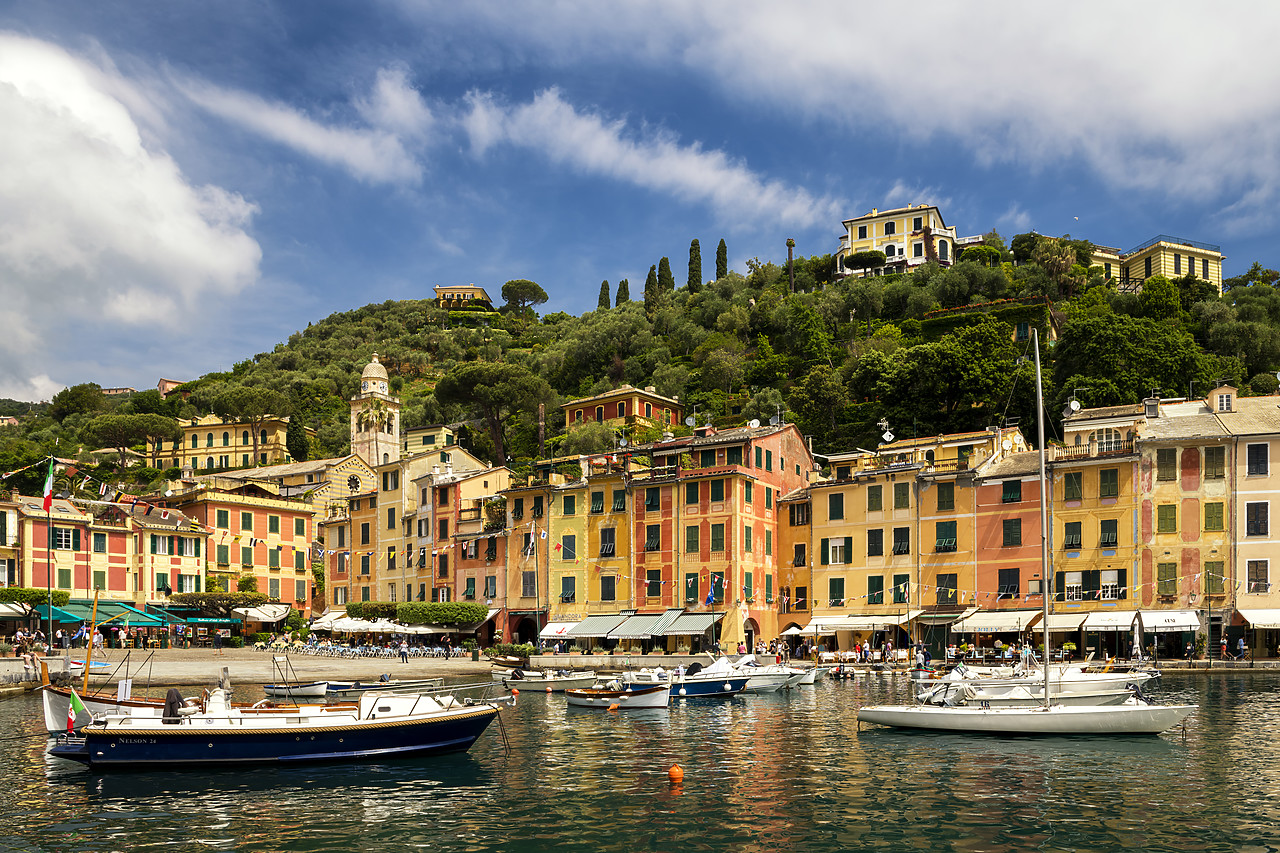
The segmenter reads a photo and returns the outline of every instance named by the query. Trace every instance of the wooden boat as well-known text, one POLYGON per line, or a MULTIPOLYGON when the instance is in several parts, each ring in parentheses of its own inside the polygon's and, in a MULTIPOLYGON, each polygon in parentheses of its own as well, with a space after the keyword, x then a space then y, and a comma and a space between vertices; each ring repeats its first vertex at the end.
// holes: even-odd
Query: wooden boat
POLYGON ((367 693, 391 692, 408 693, 431 691, 443 687, 443 677, 407 680, 390 679, 384 676, 384 680, 365 682, 356 681, 348 682, 329 681, 325 696, 329 699, 355 699, 367 693))
POLYGON ((79 735, 61 735, 49 750, 50 755, 86 764, 95 769, 159 768, 203 770, 211 766, 365 760, 467 750, 499 712, 493 703, 411 694, 363 695, 357 705, 300 707, 295 714, 264 713, 230 706, 227 690, 218 687, 198 708, 184 709, 179 705, 147 713, 109 715, 82 728, 79 735))
MULTIPOLYGON (((901 728, 1006 735, 1096 735, 1153 734, 1164 731, 1182 722, 1196 707, 1187 705, 1157 706, 1136 694, 1120 704, 1068 706, 1055 701, 1055 692, 1064 679, 1052 677, 1050 664, 1046 656, 1042 664, 1041 692, 1039 705, 988 707, 966 705, 887 705, 866 707, 858 710, 857 721, 901 728)), ((1033 330, 1035 345, 1036 386, 1040 500, 1041 570, 1045 590, 1052 589, 1048 548, 1048 505, 1041 372, 1037 330, 1033 330)), ((1049 649, 1049 596, 1044 594, 1041 625, 1043 649, 1049 649)))
POLYGON ((664 708, 668 706, 671 695, 667 687, 660 684, 650 686, 627 684, 623 684, 615 681, 607 686, 565 689, 566 701, 570 706, 588 708, 607 709, 615 707, 619 710, 664 708))
POLYGON ((598 680, 595 671, 541 670, 530 670, 516 668, 500 682, 507 688, 546 690, 553 692, 562 692, 570 688, 583 688, 592 686, 598 680))

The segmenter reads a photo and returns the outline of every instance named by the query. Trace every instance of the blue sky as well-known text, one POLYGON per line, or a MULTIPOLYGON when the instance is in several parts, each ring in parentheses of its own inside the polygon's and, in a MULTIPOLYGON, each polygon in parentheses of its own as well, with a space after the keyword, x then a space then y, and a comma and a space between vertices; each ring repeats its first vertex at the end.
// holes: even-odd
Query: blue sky
POLYGON ((0 11, 0 317, 0 396, 41 400, 79 381, 152 388, 159 377, 190 379, 270 348, 314 320, 375 301, 431 297, 433 285, 480 284, 497 297, 505 280, 530 277, 550 293, 544 312, 594 310, 601 280, 630 279, 634 294, 663 255, 683 283, 690 239, 699 238, 708 278, 722 237, 735 270, 751 258, 782 260, 789 237, 803 256, 834 251, 842 219, 903 203, 935 203, 960 233, 1065 233, 1126 250, 1160 233, 1221 244, 1230 276, 1257 260, 1274 267, 1280 179, 1280 69, 1271 58, 1280 9, 1275 3, 931 3, 575 2, 114 2, 7 3, 0 11))

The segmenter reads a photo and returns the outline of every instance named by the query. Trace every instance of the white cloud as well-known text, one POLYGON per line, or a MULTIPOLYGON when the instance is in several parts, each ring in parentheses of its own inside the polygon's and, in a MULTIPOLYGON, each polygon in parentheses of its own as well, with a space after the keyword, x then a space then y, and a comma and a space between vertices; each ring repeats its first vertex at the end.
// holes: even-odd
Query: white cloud
MULTIPOLYGON (((381 128, 345 128, 328 126, 308 117, 293 107, 267 101, 253 94, 225 89, 202 83, 187 83, 183 89, 195 103, 228 121, 323 162, 346 169, 354 176, 367 182, 417 185, 422 179, 422 168, 396 132, 381 128)), ((372 99, 361 104, 362 110, 385 122, 410 122, 416 134, 424 128, 424 113, 417 111, 393 79, 384 86, 381 78, 372 99)))
POLYGON ((0 318, 7 333, 0 339, 0 395, 26 399, 46 397, 65 383, 90 380, 86 375, 66 375, 70 351, 83 352, 110 340, 133 336, 181 339, 181 324, 198 314, 203 301, 228 298, 257 279, 262 250, 244 230, 256 209, 239 196, 216 187, 194 187, 164 150, 144 144, 138 123, 124 102, 143 103, 145 96, 109 68, 97 67, 50 44, 14 34, 0 33, 0 168, 0 318))
POLYGON ((408 83, 408 69, 402 66, 380 69, 372 92, 368 98, 356 98, 356 108, 370 125, 411 138, 424 138, 433 127, 433 116, 418 91, 408 83))
POLYGON ((910 186, 899 179, 882 197, 881 206, 886 209, 913 204, 933 204, 945 211, 952 206, 951 198, 942 194, 941 190, 932 187, 910 186))
POLYGON ((805 227, 827 223, 840 216, 841 206, 830 198, 815 198, 804 189, 761 178, 745 165, 720 151, 704 150, 700 144, 682 145, 668 133, 651 132, 643 139, 630 138, 626 123, 583 112, 563 100, 556 89, 538 93, 531 102, 504 109, 487 95, 474 94, 469 97, 470 110, 460 121, 470 135, 473 150, 481 155, 500 142, 535 149, 553 162, 584 174, 618 180, 691 203, 707 204, 722 220, 740 225, 768 223, 805 227))
POLYGON ((996 221, 997 226, 1008 228, 1019 233, 1025 233, 1031 226, 1031 215, 1016 202, 1012 202, 1009 207, 996 221))

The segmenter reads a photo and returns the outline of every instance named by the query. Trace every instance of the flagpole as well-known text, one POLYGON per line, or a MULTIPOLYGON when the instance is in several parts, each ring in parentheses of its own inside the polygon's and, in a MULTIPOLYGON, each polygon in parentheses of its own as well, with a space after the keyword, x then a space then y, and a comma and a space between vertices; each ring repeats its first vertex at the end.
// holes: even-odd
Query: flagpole
MULTIPOLYGON (((43 501, 46 514, 46 549, 47 565, 46 570, 47 592, 47 626, 46 645, 51 648, 53 636, 52 598, 53 544, 52 531, 51 500, 54 458, 51 454, 49 461, 49 471, 47 477, 43 501)), ((88 668, 86 664, 86 673, 88 668)))

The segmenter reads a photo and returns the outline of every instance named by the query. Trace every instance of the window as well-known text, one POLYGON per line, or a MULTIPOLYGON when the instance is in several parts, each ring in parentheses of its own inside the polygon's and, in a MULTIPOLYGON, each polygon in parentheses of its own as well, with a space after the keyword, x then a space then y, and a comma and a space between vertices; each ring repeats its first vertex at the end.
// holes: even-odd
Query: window
POLYGON ((716 452, 713 450, 704 450, 700 452, 700 458, 699 463, 700 467, 713 467, 716 463, 716 452))
POLYGON ((952 482, 941 482, 937 484, 937 511, 948 511, 954 509, 954 502, 955 484, 952 482))
POLYGON ((1157 464, 1156 477, 1157 481, 1173 481, 1177 478, 1176 449, 1172 448, 1159 448, 1156 452, 1156 460, 1157 464))
POLYGON ((1083 472, 1067 472, 1064 477, 1064 499, 1068 501, 1080 501, 1083 497, 1083 472))
POLYGON ((1022 482, 1019 480, 1011 480, 1009 481, 1004 481, 1002 487, 1002 503, 1013 503, 1022 501, 1022 482))
POLYGON ((773 471, 772 463, 773 459, 773 455, 771 450, 765 450, 765 464, 764 466, 766 471, 773 471))
POLYGON ((626 494, 625 490, 614 490, 613 493, 612 507, 611 508, 613 512, 624 512, 626 509, 626 494))
POLYGON ((387 507, 387 530, 396 530, 396 511, 394 507, 387 507))
MULTIPOLYGON (((368 522, 361 523, 361 531, 360 544, 365 545, 370 544, 370 526, 368 522)), ((442 520, 442 525, 447 523, 446 521, 442 520)))
POLYGON ((713 552, 721 552, 725 551, 725 524, 711 524, 711 545, 710 550, 713 552))
POLYGON ((1157 594, 1161 596, 1175 596, 1177 592, 1177 563, 1171 562, 1157 563, 1157 594))
MULTIPOLYGON (((150 538, 151 542, 151 553, 158 555, 168 555, 171 553, 170 542, 170 537, 152 534, 150 538)), ((72 531, 60 528, 54 528, 55 540, 54 549, 70 548, 71 544, 69 535, 64 546, 62 543, 62 534, 68 534, 72 531)))
POLYGON ((600 578, 600 601, 616 601, 616 578, 611 575, 602 575, 600 578))
POLYGON ((280 569, 280 551, 274 547, 269 547, 267 550, 268 564, 268 569, 280 569))
POLYGON ((305 537, 305 529, 306 531, 305 519, 298 518, 294 520, 294 533, 295 537, 305 537))
POLYGON ((828 521, 844 520, 844 495, 841 493, 832 493, 828 495, 828 521))
POLYGON ((753 503, 754 497, 753 493, 754 493, 753 483, 747 480, 744 484, 744 503, 749 504, 753 503))
POLYGON ((1246 536, 1268 536, 1268 528, 1269 504, 1265 502, 1251 502, 1246 504, 1246 536))
POLYGON ((1003 568, 998 570, 998 576, 997 599, 1015 599, 1020 597, 1020 568, 1003 568))
POLYGON ((750 571, 744 572, 743 594, 743 598, 748 601, 754 601, 754 573, 750 571))
POLYGON ((1268 444, 1249 444, 1247 447, 1247 475, 1266 475, 1269 469, 1268 460, 1268 444))
POLYGON ((723 502, 725 498, 725 482, 722 478, 710 481, 710 500, 713 502, 723 502))
POLYGON ((1204 461, 1204 479, 1223 479, 1225 475, 1225 447, 1206 447, 1204 461))
POLYGON ((756 468, 763 468, 763 448, 758 446, 754 448, 754 464, 756 468))
POLYGON ((884 228, 883 232, 884 236, 893 236, 896 232, 896 222, 884 222, 884 228))
POLYGON ((95 532, 92 535, 92 548, 95 553, 106 553, 107 549, 107 537, 105 533, 95 532))
POLYGON ((1063 579, 1065 600, 1068 601, 1083 601, 1083 572, 1079 571, 1069 571, 1058 574, 1063 579))
POLYGON ((1003 533, 1003 547, 1012 547, 1021 546, 1022 542, 1021 531, 1021 519, 1004 519, 1002 523, 1003 533))
POLYGON ((253 531, 253 516, 252 512, 241 512, 240 530, 245 531, 253 531))
POLYGON ((576 536, 571 534, 562 535, 561 550, 561 559, 568 561, 576 559, 576 536))
POLYGON ((884 577, 881 575, 873 575, 867 577, 867 598, 866 600, 868 604, 884 604, 884 577))
POLYGON ((794 544, 793 559, 793 566, 798 567, 806 566, 806 546, 803 542, 794 544))
POLYGON ((1067 549, 1080 548, 1082 545, 1082 522, 1067 522, 1065 525, 1063 547, 1067 549))
POLYGON ((766 510, 772 509, 773 505, 773 491, 772 487, 765 486, 765 506, 766 510))
POLYGON ((773 546, 772 533, 771 529, 765 528, 765 556, 772 556, 773 546))
POLYGON ((206 447, 210 447, 214 446, 214 434, 211 432, 207 434, 206 443, 206 447))
POLYGON ((952 521, 936 522, 936 534, 935 551, 939 553, 955 552, 957 548, 957 521, 952 521))
POLYGON ((937 597, 936 601, 937 605, 953 605, 957 603, 957 589, 958 575, 955 573, 942 573, 937 575, 937 597))
POLYGON ((1177 527, 1176 520, 1176 512, 1177 508, 1176 504, 1165 504, 1157 506, 1157 532, 1162 533, 1171 533, 1176 532, 1177 527))
POLYGON ((1220 502, 1204 504, 1204 518, 1203 529, 1206 531, 1222 531, 1225 529, 1224 504, 1220 502))
POLYGON ((685 576, 685 597, 686 603, 692 602, 696 602, 700 600, 699 589, 699 576, 695 573, 687 573, 685 576))
POLYGON ((576 496, 572 495, 564 495, 562 499, 562 515, 571 516, 576 514, 576 496))
MULTIPOLYGON (((169 576, 167 572, 157 572, 155 575, 155 585, 157 591, 166 591, 169 587, 169 576)), ((63 570, 59 568, 59 586, 70 586, 70 571, 66 569, 67 577, 67 583, 63 583, 63 570)))
POLYGON ((884 552, 884 529, 867 529, 867 556, 883 556, 884 552))
POLYGON ((645 551, 649 552, 660 550, 661 544, 660 525, 655 524, 651 525, 646 525, 646 530, 645 551))
POLYGON ((1118 469, 1104 469, 1099 472, 1099 496, 1102 498, 1113 498, 1118 496, 1118 469))
POLYGON ((686 532, 685 553, 698 553, 699 549, 699 527, 695 525, 686 526, 686 532))
POLYGON ((949 261, 949 243, 945 240, 941 240, 937 242, 937 247, 940 260, 945 261, 949 261))
POLYGON ((216 545, 216 561, 218 565, 223 566, 229 565, 229 545, 216 545))
POLYGON ((1247 591, 1251 593, 1269 593, 1269 560, 1251 560, 1246 563, 1247 579, 1247 591))
POLYGON ((1225 563, 1221 561, 1206 561, 1204 565, 1205 584, 1204 588, 1205 594, 1220 596, 1225 592, 1224 581, 1225 563))
POLYGON ((902 527, 893 529, 893 555, 904 555, 910 553, 910 528, 902 527))
POLYGON ((346 528, 342 526, 337 527, 337 544, 339 548, 346 546, 346 528))
POLYGON ((253 565, 253 547, 243 546, 241 548, 241 564, 245 567, 249 567, 253 565))
POLYGON ((595 409, 595 419, 598 423, 603 421, 604 417, 604 410, 603 406, 597 406, 595 409))
POLYGON ((221 529, 229 529, 229 511, 224 509, 216 510, 216 526, 221 529))
POLYGON ((521 519, 524 514, 524 498, 514 498, 512 508, 512 519, 521 519))
POLYGON ((1118 544, 1118 519, 1105 519, 1100 521, 1100 535, 1099 546, 1103 548, 1115 548, 1118 544))
POLYGON ((575 601, 576 597, 576 578, 572 576, 562 576, 561 581, 561 588, 560 599, 562 603, 571 603, 575 601))
POLYGON ((867 508, 869 512, 875 512, 882 511, 883 506, 882 501, 882 485, 869 485, 867 489, 867 508))
MULTIPOLYGON (((795 610, 806 610, 808 606, 807 591, 807 587, 795 587, 795 594, 793 606, 795 610)), ((772 579, 767 576, 767 583, 772 579)))
POLYGON ((743 540, 742 549, 744 553, 751 553, 753 548, 753 529, 751 525, 744 525, 743 532, 743 540))
POLYGON ((616 530, 613 528, 602 528, 600 531, 600 547, 599 556, 603 558, 610 558, 615 556, 616 540, 616 530))
POLYGON ((536 571, 521 571, 521 597, 527 598, 536 596, 536 571))
POLYGON ((794 503, 789 506, 789 512, 790 526, 800 526, 807 525, 809 521, 809 505, 802 503, 794 503))
POLYGON ((862 240, 867 239, 867 225, 859 225, 857 232, 857 239, 862 240))
POLYGON ((1145 260, 1144 269, 1146 279, 1152 277, 1152 257, 1148 256, 1145 260))
POLYGON ((739 446, 727 448, 726 455, 726 463, 729 465, 736 465, 741 466, 743 463, 743 448, 739 446))
POLYGON ((475 600, 475 578, 471 577, 466 579, 463 594, 463 598, 466 600, 475 600))
POLYGON ((895 574, 893 577, 893 603, 898 604, 909 603, 910 599, 909 574, 895 574))
POLYGON ((893 493, 894 497, 894 509, 909 509, 909 492, 910 484, 906 482, 894 483, 893 493))
POLYGON ((661 570, 657 569, 651 569, 646 572, 646 598, 660 598, 662 585, 661 578, 661 570))
POLYGON ((822 549, 821 559, 822 565, 844 565, 851 561, 852 537, 842 537, 844 538, 823 539, 820 544, 822 549))
POLYGON ((591 507, 590 512, 594 514, 604 513, 604 491, 596 491, 591 493, 591 507))
POLYGON ((645 489, 645 502, 644 506, 646 511, 658 511, 660 508, 660 490, 655 487, 645 489))
POLYGON ((543 497, 539 495, 533 497, 533 504, 531 514, 533 518, 539 518, 543 517, 543 497))
POLYGON ((699 501, 699 484, 695 482, 686 483, 685 490, 685 501, 686 505, 696 505, 699 501))
POLYGON ((828 606, 833 608, 838 607, 843 607, 845 603, 844 590, 844 578, 840 577, 828 578, 829 593, 828 598, 828 606))

